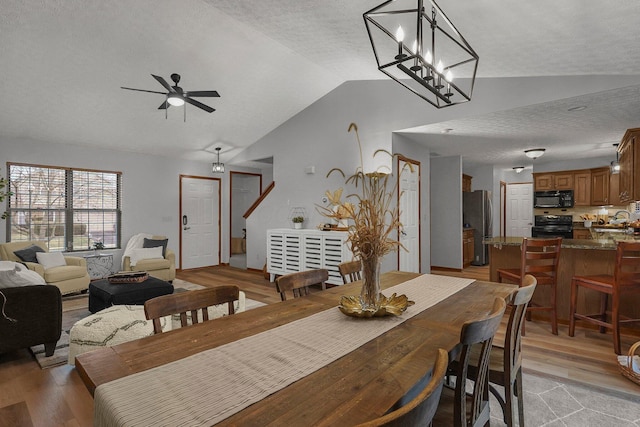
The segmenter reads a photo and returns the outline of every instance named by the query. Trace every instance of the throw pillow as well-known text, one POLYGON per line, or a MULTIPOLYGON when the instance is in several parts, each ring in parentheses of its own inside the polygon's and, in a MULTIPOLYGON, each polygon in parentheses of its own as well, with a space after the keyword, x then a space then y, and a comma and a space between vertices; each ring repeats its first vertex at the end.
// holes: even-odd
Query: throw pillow
POLYGON ((66 262, 62 253, 60 252, 52 252, 48 253, 42 252, 44 253, 37 253, 36 256, 39 264, 43 266, 45 270, 55 267, 61 266, 65 266, 66 262))
POLYGON ((159 247, 147 248, 136 248, 131 250, 130 255, 130 265, 135 266, 140 260, 147 259, 163 259, 162 252, 162 247, 158 246, 159 247))
POLYGON ((25 248, 14 252, 15 255, 24 262, 30 262, 37 263, 36 253, 45 252, 42 248, 36 245, 32 245, 25 248))
POLYGON ((163 247, 162 248, 162 256, 165 257, 166 253, 167 243, 168 245, 168 239, 152 239, 144 238, 143 243, 143 248, 163 247))
POLYGON ((44 285, 46 284, 44 280, 39 274, 34 271, 29 270, 22 264, 9 261, 0 261, 0 288, 4 288, 37 285, 44 285))

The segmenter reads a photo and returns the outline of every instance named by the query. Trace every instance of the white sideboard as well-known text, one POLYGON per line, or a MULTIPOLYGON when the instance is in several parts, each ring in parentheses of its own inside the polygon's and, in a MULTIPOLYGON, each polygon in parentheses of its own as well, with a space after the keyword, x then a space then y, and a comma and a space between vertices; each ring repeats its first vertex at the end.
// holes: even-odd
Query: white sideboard
POLYGON ((325 231, 306 229, 268 229, 267 234, 267 268, 271 281, 276 280, 274 276, 313 269, 319 269, 323 268, 329 270, 329 279, 327 283, 337 285, 344 284, 339 273, 338 266, 341 262, 353 260, 351 252, 346 244, 348 233, 343 231, 325 231))

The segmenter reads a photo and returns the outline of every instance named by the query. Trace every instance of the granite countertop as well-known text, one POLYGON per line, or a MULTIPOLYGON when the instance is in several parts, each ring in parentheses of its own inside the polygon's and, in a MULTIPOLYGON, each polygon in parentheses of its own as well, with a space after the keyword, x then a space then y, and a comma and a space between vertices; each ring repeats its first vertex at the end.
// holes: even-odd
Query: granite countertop
MULTIPOLYGON (((605 250, 616 250, 616 240, 604 239, 563 239, 562 248, 582 249, 605 250)), ((518 246, 522 244, 522 237, 494 237, 492 238, 484 239, 482 243, 486 244, 513 246, 518 246)))

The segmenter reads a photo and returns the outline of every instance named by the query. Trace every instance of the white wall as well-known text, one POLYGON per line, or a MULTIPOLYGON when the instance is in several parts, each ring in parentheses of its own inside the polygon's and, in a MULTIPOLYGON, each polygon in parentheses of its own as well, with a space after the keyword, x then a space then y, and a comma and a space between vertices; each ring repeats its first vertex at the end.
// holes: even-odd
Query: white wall
POLYGON ((442 267, 456 269, 462 269, 463 264, 462 251, 462 231, 463 227, 462 200, 462 160, 460 156, 453 156, 449 157, 435 157, 431 159, 430 181, 431 195, 431 266, 442 267))

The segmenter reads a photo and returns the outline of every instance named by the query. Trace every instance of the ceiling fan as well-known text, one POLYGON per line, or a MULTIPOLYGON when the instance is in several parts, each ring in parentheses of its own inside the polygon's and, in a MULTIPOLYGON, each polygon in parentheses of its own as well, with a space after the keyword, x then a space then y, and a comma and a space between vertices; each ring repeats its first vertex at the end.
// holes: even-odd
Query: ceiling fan
MULTIPOLYGON (((166 111, 171 106, 182 106, 186 102, 210 113, 216 110, 215 109, 192 98, 195 97, 218 97, 221 95, 216 91, 184 91, 178 84, 181 78, 179 74, 173 73, 171 76, 174 86, 169 85, 163 77, 151 74, 168 92, 163 92, 140 89, 121 87, 122 89, 145 92, 165 95, 165 101, 157 108, 161 110, 163 109, 166 111)), ((186 108, 185 110, 185 120, 186 118, 186 108)))

